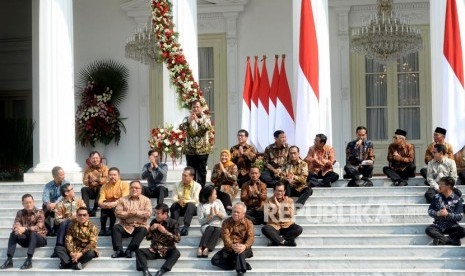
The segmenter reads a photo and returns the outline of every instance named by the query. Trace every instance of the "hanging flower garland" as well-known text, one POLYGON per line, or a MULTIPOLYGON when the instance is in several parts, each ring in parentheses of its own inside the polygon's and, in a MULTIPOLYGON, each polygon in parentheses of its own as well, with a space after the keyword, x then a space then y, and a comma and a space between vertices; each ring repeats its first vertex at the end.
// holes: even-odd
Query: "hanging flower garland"
POLYGON ((160 52, 160 55, 167 66, 171 80, 176 89, 178 96, 178 103, 182 108, 189 109, 191 108, 190 103, 195 100, 199 100, 204 110, 204 113, 208 114, 208 107, 202 92, 198 84, 194 79, 188 63, 184 55, 183 50, 177 39, 179 34, 174 31, 174 25, 172 15, 172 4, 167 0, 152 0, 152 24, 153 28, 160 52))
MULTIPOLYGON (((184 55, 183 50, 177 39, 179 34, 174 31, 174 26, 172 14, 172 4, 167 0, 152 0, 152 25, 157 42, 159 53, 167 67, 171 81, 176 88, 179 107, 190 110, 192 102, 197 100, 202 104, 204 114, 209 115, 208 105, 198 84, 194 79, 192 72, 184 55)), ((160 127, 152 130, 150 144, 152 148, 163 149, 163 145, 154 142, 159 141, 158 136, 160 130, 165 128, 160 127)), ((168 147, 168 152, 173 159, 179 156, 178 147, 168 147)), ((210 144, 214 143, 215 132, 213 128, 208 133, 210 144)), ((173 142, 177 139, 171 139, 173 142)), ((161 151, 166 151, 166 148, 161 151)))

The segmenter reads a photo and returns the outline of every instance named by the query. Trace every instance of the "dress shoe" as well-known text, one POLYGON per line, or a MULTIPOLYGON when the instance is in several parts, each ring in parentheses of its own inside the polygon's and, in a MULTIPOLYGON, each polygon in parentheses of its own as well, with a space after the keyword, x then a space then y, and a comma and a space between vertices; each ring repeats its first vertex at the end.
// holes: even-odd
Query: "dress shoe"
POLYGON ((103 229, 99 231, 98 236, 105 236, 106 230, 103 229))
POLYGON ((286 240, 283 245, 285 246, 294 247, 296 246, 296 244, 294 240, 286 240))
POLYGON ((90 211, 89 212, 89 217, 96 217, 96 211, 94 210, 90 211))
POLYGON ((3 265, 1 267, 0 265, 0 269, 6 269, 11 268, 13 267, 13 263, 12 259, 7 259, 3 265))
POLYGON ((58 258, 58 256, 56 252, 53 252, 51 256, 49 257, 52 258, 58 258))
POLYGON ((104 236, 112 236, 112 230, 110 229, 105 232, 104 236))
POLYGON ((82 270, 83 268, 83 266, 81 262, 77 262, 73 267, 74 270, 82 270))
POLYGON ((203 258, 203 252, 201 248, 198 248, 197 254, 197 258, 203 258))
POLYGON ((143 271, 143 276, 152 276, 152 275, 149 271, 148 269, 147 269, 143 271))
POLYGON ((180 235, 182 236, 186 236, 188 235, 188 231, 189 227, 187 226, 183 226, 181 230, 180 231, 180 235))
POLYGON ((122 250, 120 250, 111 255, 111 258, 119 258, 126 257, 125 251, 124 253, 122 250))
POLYGON ((62 264, 61 261, 58 268, 61 269, 69 269, 73 267, 73 264, 72 263, 62 264))
POLYGON ((244 276, 244 273, 242 272, 237 272, 237 274, 235 275, 240 276, 244 276))
POLYGON ((127 249, 125 252, 125 257, 128 258, 132 258, 132 251, 127 249))
POLYGON ((158 270, 155 275, 156 276, 160 276, 166 273, 168 271, 166 270, 162 268, 163 269, 158 270))
POLYGON ((28 269, 32 268, 32 263, 31 259, 26 259, 26 260, 22 266, 19 268, 22 270, 28 269))
POLYGON ((251 265, 247 262, 246 263, 246 270, 252 270, 252 269, 251 265))

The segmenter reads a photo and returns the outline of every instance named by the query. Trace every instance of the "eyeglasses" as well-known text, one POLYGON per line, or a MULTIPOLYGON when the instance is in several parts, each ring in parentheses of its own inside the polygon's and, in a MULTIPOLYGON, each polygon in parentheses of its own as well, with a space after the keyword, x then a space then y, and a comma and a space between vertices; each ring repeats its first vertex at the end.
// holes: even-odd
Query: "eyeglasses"
POLYGON ((245 135, 243 134, 238 134, 237 137, 245 137, 245 135))
POLYGON ((78 217, 84 217, 88 216, 88 214, 77 214, 78 217))

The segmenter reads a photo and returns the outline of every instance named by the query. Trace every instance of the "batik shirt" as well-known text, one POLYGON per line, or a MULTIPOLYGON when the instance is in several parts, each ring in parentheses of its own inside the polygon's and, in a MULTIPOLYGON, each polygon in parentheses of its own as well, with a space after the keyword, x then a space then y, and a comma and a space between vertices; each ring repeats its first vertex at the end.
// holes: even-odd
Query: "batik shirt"
POLYGON ((35 232, 39 234, 40 236, 45 237, 47 233, 47 230, 44 222, 45 220, 43 211, 35 207, 30 213, 23 209, 17 212, 12 229, 13 231, 16 226, 22 227, 26 227, 27 231, 35 232))
POLYGON ((268 164, 272 166, 275 169, 282 168, 282 167, 286 162, 288 158, 289 147, 287 143, 280 147, 278 147, 276 143, 273 143, 266 147, 264 154, 264 165, 266 168, 268 164))
POLYGON ((254 183, 251 179, 242 185, 241 192, 241 201, 246 205, 248 210, 252 209, 259 210, 263 210, 263 205, 267 197, 267 185, 259 180, 254 183), (250 189, 250 185, 255 187, 252 192, 250 189))
POLYGON ((108 168, 107 166, 103 164, 99 164, 98 166, 89 166, 85 169, 83 177, 83 183, 85 186, 92 187, 96 187, 101 186, 107 182, 108 178, 108 168), (96 179, 97 183, 97 185, 96 186, 92 186, 91 177, 92 176, 96 179))
POLYGON ((399 145, 394 143, 389 144, 388 153, 387 159, 391 168, 395 170, 399 170, 403 171, 404 170, 413 162, 414 162, 415 154, 414 146, 411 144, 405 142, 403 145, 399 145), (395 157, 393 154, 397 151, 397 152, 400 156, 395 157))
POLYGON ((189 124, 188 117, 185 117, 182 124, 181 123, 180 128, 186 131, 186 138, 184 142, 184 153, 187 155, 206 155, 210 154, 212 150, 213 130, 210 119, 208 115, 202 114, 198 119, 196 123, 193 119, 189 124))
POLYGON ((435 195, 435 196, 429 207, 428 212, 429 216, 434 217, 434 224, 440 228, 442 232, 443 231, 453 226, 458 224, 458 222, 462 219, 463 215, 463 207, 462 202, 460 197, 453 193, 450 197, 446 197, 440 193, 435 195), (446 208, 448 215, 445 217, 438 217, 437 212, 444 208, 446 208))
MULTIPOLYGON (((177 243, 179 243, 181 238, 179 231, 179 226, 176 220, 169 218, 165 221, 161 222, 161 224, 167 231, 167 233, 161 233, 158 229, 154 230, 149 229, 146 239, 152 241, 149 249, 151 252, 156 254, 163 258, 166 256, 167 251, 171 248, 175 248, 177 243)), ((160 223, 155 219, 153 219, 150 224, 151 227, 155 223, 160 223)))
POLYGON ((230 151, 231 155, 231 161, 236 164, 240 175, 247 175, 249 172, 252 162, 254 162, 257 153, 256 148, 248 144, 244 144, 246 145, 242 146, 243 150, 243 154, 241 156, 239 152, 239 146, 241 145, 236 145, 232 147, 231 147, 230 151))
POLYGON ((452 177, 456 182, 457 178, 457 173, 455 161, 446 157, 440 161, 432 160, 428 163, 427 172, 427 181, 431 188, 438 190, 439 188, 438 181, 443 177, 448 176, 452 177))
POLYGON ((322 173, 323 176, 328 172, 333 170, 333 165, 336 160, 335 157, 335 153, 333 147, 329 145, 324 144, 322 148, 317 148, 314 146, 310 146, 309 150, 305 159, 308 165, 308 169, 309 173, 314 174, 319 174, 320 170, 322 173), (316 159, 312 161, 308 161, 310 157, 316 159))
POLYGON ((86 206, 82 199, 76 197, 70 200, 64 199, 59 203, 57 205, 55 213, 55 224, 59 224, 65 220, 68 219, 72 218, 76 213, 78 208, 82 207, 86 207, 86 206))
POLYGON ((78 252, 85 253, 91 250, 98 256, 97 246, 98 236, 98 230, 96 226, 92 222, 88 221, 81 225, 76 221, 73 220, 69 226, 68 226, 65 238, 65 245, 69 253, 70 252, 78 252))
POLYGON ((348 143, 346 149, 346 164, 350 164, 356 166, 358 166, 361 162, 365 160, 369 160, 374 161, 375 157, 373 144, 370 140, 366 140, 358 147, 357 148, 357 143, 359 139, 357 139, 348 143))
POLYGON ((304 161, 299 158, 299 160, 295 161, 290 161, 284 165, 283 170, 281 173, 281 180, 286 183, 287 183, 293 187, 298 191, 302 191, 306 186, 307 188, 307 182, 306 182, 308 174, 308 164, 304 161), (288 177, 292 173, 294 182, 291 185, 291 183, 287 181, 288 177))
MULTIPOLYGON (((425 164, 426 164, 430 163, 428 162, 434 159, 434 155, 433 152, 434 146, 436 143, 432 142, 434 143, 429 144, 425 152, 425 159, 424 157, 425 164)), ((445 141, 443 145, 446 147, 446 154, 450 159, 454 159, 454 152, 452 147, 453 146, 447 143, 445 141)))
POLYGON ((222 229, 221 234, 223 241, 224 245, 224 249, 229 251, 233 251, 233 244, 237 243, 240 244, 244 244, 246 247, 246 249, 250 249, 254 241, 254 226, 252 222, 248 219, 244 217, 242 220, 237 223, 231 217, 226 219, 225 219, 222 225, 222 229))

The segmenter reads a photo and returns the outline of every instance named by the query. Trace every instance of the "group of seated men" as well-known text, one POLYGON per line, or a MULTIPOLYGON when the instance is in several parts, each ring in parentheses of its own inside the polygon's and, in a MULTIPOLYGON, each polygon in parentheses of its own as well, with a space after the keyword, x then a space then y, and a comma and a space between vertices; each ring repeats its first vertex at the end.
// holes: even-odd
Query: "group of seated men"
MULTIPOLYGON (((97 245, 98 236, 111 236, 114 251, 113 258, 136 256, 136 268, 148 276, 147 259, 163 258, 167 259, 156 275, 162 275, 171 269, 181 254, 175 247, 182 236, 188 235, 188 230, 198 204, 201 185, 194 181, 195 173, 194 168, 186 167, 182 175, 182 180, 173 189, 173 204, 170 209, 163 201, 168 194, 165 184, 168 167, 158 159, 158 152, 151 150, 148 154, 149 162, 143 167, 142 178, 147 179, 148 185, 144 187, 140 181, 133 181, 129 184, 120 180, 119 168, 104 166, 98 152, 90 152, 89 162, 83 177, 82 200, 74 196, 73 187, 66 181, 63 169, 55 166, 52 171, 53 179, 44 187, 42 211, 35 207, 32 195, 26 193, 22 199, 24 209, 17 213, 8 245, 7 260, 0 269, 13 267, 13 259, 16 243, 28 248, 26 261, 20 269, 30 269, 35 248, 47 245, 46 234, 57 236, 53 257, 60 257, 60 268, 73 268, 79 270, 93 258, 98 256, 97 245), (95 216, 100 206, 100 233, 89 218, 95 216), (147 221, 152 214, 151 201, 147 198, 157 198, 154 218, 148 226, 147 221), (150 249, 138 249, 144 237, 151 240, 150 249), (127 248, 123 251, 122 238, 133 237, 127 248), (184 216, 184 226, 180 229, 177 223, 179 216, 184 216), (94 205, 90 207, 90 199, 94 199, 94 205), (110 222, 107 230, 106 224, 109 217, 110 222)), ((253 147, 247 143, 248 132, 242 129, 238 133, 239 144, 231 148, 232 159, 238 166, 238 181, 241 186, 241 204, 234 205, 232 217, 223 223, 224 250, 232 254, 216 254, 212 259, 213 264, 222 268, 235 269, 240 274, 251 268, 244 260, 251 255, 253 234, 238 233, 236 237, 244 243, 229 241, 231 228, 237 230, 236 224, 266 224, 261 231, 270 241, 270 245, 296 246, 295 240, 302 232, 302 228, 293 222, 294 201, 285 195, 298 197, 296 208, 302 207, 312 193, 311 187, 328 187, 340 177, 333 170, 335 156, 333 148, 326 144, 327 137, 318 133, 304 160, 300 158, 300 149, 296 146, 288 146, 285 133, 279 130, 274 133, 275 141, 264 150, 262 169, 253 165, 258 155, 253 147), (268 199, 266 195, 267 186, 275 189, 274 195, 268 199)), ((425 160, 428 165, 422 172, 431 188, 424 195, 431 204, 428 212, 435 220, 434 224, 426 229, 426 233, 433 238, 434 244, 446 244, 457 245, 465 234, 464 230, 456 223, 462 219, 461 192, 454 187, 457 173, 454 159, 450 158, 451 147, 444 140, 446 130, 437 127, 434 134, 435 142, 428 147, 425 160)), ((373 143, 367 139, 366 127, 358 127, 356 131, 357 139, 347 144, 345 173, 351 178, 349 186, 370 186, 374 157, 373 143)), ((406 180, 415 174, 414 147, 406 141, 406 132, 398 129, 388 150, 389 165, 382 170, 397 185, 407 185, 406 180)), ((246 233, 251 227, 240 227, 246 233)))
MULTIPOLYGON (((36 208, 32 194, 25 194, 22 199, 23 209, 17 213, 8 244, 7 259, 0 269, 13 268, 13 258, 17 244, 28 248, 26 261, 20 269, 28 269, 32 267, 32 257, 36 248, 47 245, 46 235, 52 233, 57 236, 53 256, 60 259, 59 268, 81 270, 92 259, 99 256, 97 248, 98 236, 111 236, 114 253, 111 258, 132 258, 134 253, 136 257, 136 268, 145 275, 151 275, 148 269, 147 260, 162 258, 167 260, 155 275, 162 275, 171 270, 180 255, 176 247, 185 229, 185 235, 199 203, 200 184, 194 181, 195 172, 193 168, 187 166, 182 173, 182 180, 173 187, 173 204, 171 208, 159 201, 153 212, 155 218, 147 225, 148 220, 152 215, 151 199, 143 195, 145 188, 155 190, 151 195, 160 201, 159 193, 164 192, 157 180, 155 186, 151 186, 161 170, 156 169, 162 166, 153 151, 149 151, 149 160, 153 160, 155 164, 145 165, 143 175, 150 174, 147 188, 137 180, 128 183, 120 180, 120 172, 116 167, 108 168, 100 162, 98 152, 91 152, 88 167, 84 174, 85 187, 81 190, 84 200, 75 196, 73 186, 65 180, 64 170, 59 166, 52 169, 53 180, 46 184, 44 189, 42 209, 36 208), (100 207, 100 233, 89 217, 96 216, 97 207, 100 207), (152 242, 148 249, 138 248, 145 237, 152 242), (124 251, 122 238, 133 237, 124 251), (179 229, 178 218, 184 214, 184 226, 179 229), (88 199, 94 199, 98 204, 90 207, 88 199), (110 217, 110 227, 106 230, 106 222, 110 217)), ((250 180, 245 183, 248 188, 243 190, 242 197, 247 205, 241 202, 234 205, 231 218, 225 219, 222 229, 224 246, 220 254, 216 254, 212 259, 212 264, 225 269, 235 269, 240 276, 252 267, 244 259, 251 256, 251 248, 254 238, 253 222, 247 218, 251 212, 253 219, 257 218, 257 210, 261 215, 259 222, 268 224, 262 228, 263 234, 270 239, 270 245, 296 246, 295 239, 302 233, 302 228, 294 223, 294 201, 285 195, 285 184, 279 181, 275 186, 274 196, 266 199, 266 185, 259 180, 260 172, 258 168, 251 168, 250 180), (265 198, 256 200, 257 192, 264 194, 265 198), (249 203, 253 206, 247 211, 249 203), (248 225, 245 228, 237 225, 248 225)), ((159 179, 166 179, 166 169, 160 174, 165 174, 159 179)))

